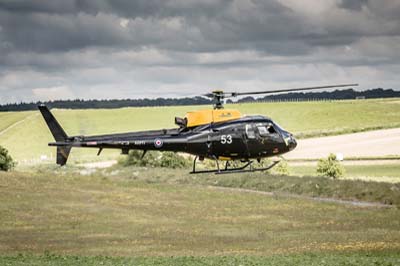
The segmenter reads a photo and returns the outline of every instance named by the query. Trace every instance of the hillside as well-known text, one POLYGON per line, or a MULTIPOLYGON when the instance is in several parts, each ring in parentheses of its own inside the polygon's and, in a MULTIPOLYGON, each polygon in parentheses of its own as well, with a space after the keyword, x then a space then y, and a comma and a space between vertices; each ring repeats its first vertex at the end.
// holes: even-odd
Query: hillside
MULTIPOLYGON (((225 107, 238 109, 244 114, 261 114, 269 116, 298 137, 304 137, 339 134, 384 128, 400 127, 400 99, 377 99, 371 100, 304 102, 259 103, 247 104, 232 104, 225 107)), ((86 135, 174 127, 173 121, 175 116, 184 116, 186 111, 209 108, 209 106, 176 106, 174 107, 154 107, 107 109, 73 110, 54 110, 55 115, 69 135, 86 135)), ((52 137, 48 129, 38 111, 30 111, 19 113, 10 112, 1 113, 0 128, 0 144, 8 148, 13 156, 22 163, 26 163, 32 160, 39 160, 41 155, 45 155, 49 158, 54 156, 54 149, 47 146, 48 142, 52 141, 52 137)), ((96 151, 72 149, 71 161, 96 160, 96 151)), ((119 151, 106 151, 101 155, 101 159, 114 158, 118 155, 119 151)))

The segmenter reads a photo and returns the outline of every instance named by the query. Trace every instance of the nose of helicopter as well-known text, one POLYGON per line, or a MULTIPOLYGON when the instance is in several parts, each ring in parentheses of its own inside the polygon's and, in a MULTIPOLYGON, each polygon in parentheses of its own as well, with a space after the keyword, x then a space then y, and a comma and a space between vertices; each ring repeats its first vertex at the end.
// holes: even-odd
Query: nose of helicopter
POLYGON ((297 144, 297 142, 295 138, 293 137, 291 137, 289 143, 289 150, 294 150, 292 149, 296 148, 297 144))
POLYGON ((281 133, 286 145, 286 152, 291 151, 296 148, 297 144, 297 142, 296 140, 291 133, 282 129, 281 128, 281 133))
POLYGON ((294 139, 293 135, 290 135, 290 140, 289 138, 288 145, 289 151, 290 151, 296 148, 297 144, 297 142, 295 138, 294 139))

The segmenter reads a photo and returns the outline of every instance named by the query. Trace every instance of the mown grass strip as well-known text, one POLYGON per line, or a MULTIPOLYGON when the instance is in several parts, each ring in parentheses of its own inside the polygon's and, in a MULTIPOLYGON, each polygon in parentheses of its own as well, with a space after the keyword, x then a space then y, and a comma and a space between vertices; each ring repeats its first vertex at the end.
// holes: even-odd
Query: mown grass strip
POLYGON ((321 266, 338 265, 357 266, 361 265, 366 266, 377 266, 381 265, 390 266, 400 265, 400 257, 399 253, 393 252, 355 252, 353 253, 312 253, 289 255, 281 255, 265 257, 251 256, 223 256, 197 257, 193 256, 187 257, 109 257, 97 256, 93 257, 79 256, 67 256, 51 254, 40 256, 29 255, 7 256, 0 257, 0 264, 9 266, 24 265, 36 266, 48 265, 46 266, 61 265, 83 265, 88 266, 93 265, 108 265, 119 266, 138 265, 145 266, 149 265, 200 266, 223 265, 240 265, 245 266, 249 265, 282 266, 290 266, 294 265, 301 266, 321 266))

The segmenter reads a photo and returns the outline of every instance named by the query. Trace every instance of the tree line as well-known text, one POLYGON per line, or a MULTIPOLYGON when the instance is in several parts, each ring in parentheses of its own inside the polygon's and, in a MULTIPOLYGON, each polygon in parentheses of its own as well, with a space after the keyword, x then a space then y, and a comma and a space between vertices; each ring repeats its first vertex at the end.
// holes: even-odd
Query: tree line
MULTIPOLYGON (((13 103, 0 105, 0 111, 21 111, 36 110, 38 105, 45 104, 51 108, 72 109, 109 109, 127 107, 140 107, 163 106, 196 105, 212 105, 212 100, 198 96, 198 97, 175 98, 137 99, 85 100, 81 99, 69 100, 42 101, 26 103, 13 103)), ((353 89, 337 90, 330 92, 325 91, 321 92, 295 92, 282 94, 268 95, 261 98, 247 97, 237 100, 237 102, 276 101, 295 100, 329 99, 334 100, 364 98, 368 99, 375 98, 381 98, 400 97, 400 91, 395 91, 392 89, 386 89, 378 88, 364 91, 354 91, 353 89)), ((228 99, 227 103, 233 103, 232 99, 228 99)))
POLYGON ((187 98, 168 98, 146 99, 148 98, 140 99, 115 99, 93 100, 85 100, 81 99, 67 100, 43 101, 24 103, 25 102, 0 105, 0 111, 21 111, 36 110, 38 105, 44 104, 51 108, 70 109, 109 109, 127 107, 140 107, 163 106, 186 105, 201 105, 210 104, 213 102, 208 99, 200 97, 195 97, 191 98, 185 97, 187 98))
POLYGON ((352 89, 338 90, 333 91, 329 92, 325 91, 319 92, 295 92, 282 94, 268 95, 262 98, 246 97, 238 100, 237 102, 241 103, 245 102, 266 101, 275 101, 298 100, 311 100, 316 99, 339 100, 364 98, 366 99, 381 98, 385 98, 400 97, 400 91, 395 91, 392 89, 387 89, 377 88, 364 91, 356 91, 352 89))

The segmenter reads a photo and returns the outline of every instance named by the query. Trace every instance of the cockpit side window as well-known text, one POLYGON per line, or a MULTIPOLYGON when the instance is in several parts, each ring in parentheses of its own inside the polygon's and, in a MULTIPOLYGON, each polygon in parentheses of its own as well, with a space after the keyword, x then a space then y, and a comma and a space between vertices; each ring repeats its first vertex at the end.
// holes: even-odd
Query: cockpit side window
POLYGON ((269 133, 266 127, 264 126, 257 126, 258 131, 261 137, 262 136, 267 136, 269 133))
POLYGON ((267 126, 267 129, 270 134, 274 134, 277 133, 277 132, 273 126, 272 124, 271 124, 267 126))
POLYGON ((246 124, 245 131, 246 129, 246 136, 250 139, 254 139, 255 137, 255 132, 253 126, 250 124, 246 124))
POLYGON ((258 124, 256 125, 258 132, 261 137, 265 137, 271 134, 276 134, 277 132, 273 125, 269 123, 270 124, 258 124))

